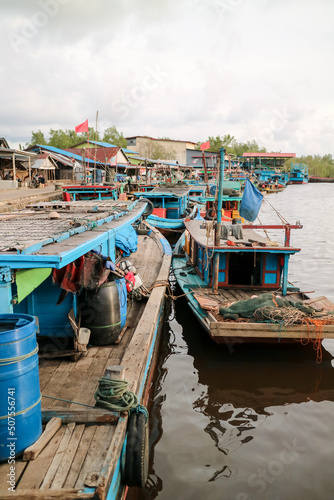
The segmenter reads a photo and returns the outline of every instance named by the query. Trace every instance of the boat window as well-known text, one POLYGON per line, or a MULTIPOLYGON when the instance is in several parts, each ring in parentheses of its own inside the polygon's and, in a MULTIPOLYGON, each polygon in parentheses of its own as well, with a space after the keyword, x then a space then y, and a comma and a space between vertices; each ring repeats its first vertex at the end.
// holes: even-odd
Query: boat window
POLYGON ((261 268, 262 260, 262 254, 251 252, 238 252, 229 254, 228 277, 228 285, 258 286, 262 284, 261 268))

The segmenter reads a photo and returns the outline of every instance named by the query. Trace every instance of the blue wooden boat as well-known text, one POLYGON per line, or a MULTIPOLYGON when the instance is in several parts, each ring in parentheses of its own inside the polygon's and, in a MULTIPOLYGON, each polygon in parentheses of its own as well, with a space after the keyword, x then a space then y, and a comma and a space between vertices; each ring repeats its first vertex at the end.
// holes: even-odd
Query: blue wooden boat
POLYGON ((297 163, 295 164, 291 164, 291 166, 289 176, 289 183, 292 184, 303 184, 308 183, 309 179, 308 172, 308 166, 304 164, 297 163))
MULTIPOLYGON (((297 289, 291 289, 288 280, 288 266, 290 257, 301 250, 290 245, 290 230, 302 227, 298 224, 268 225, 234 224, 222 222, 222 195, 223 173, 221 173, 218 198, 217 224, 203 220, 185 220, 186 231, 175 246, 172 263, 173 271, 178 284, 188 303, 190 308, 206 331, 215 342, 220 343, 227 342, 292 339, 310 336, 315 339, 317 335, 317 322, 309 318, 297 325, 284 323, 287 306, 294 310, 315 311, 309 298, 297 289), (277 231, 282 229, 286 232, 282 244, 272 240, 267 234, 269 230, 277 231), (281 307, 281 317, 275 315, 281 307), (264 305, 270 309, 263 310, 264 305)), ((323 336, 334 337, 334 324, 328 325, 325 318, 322 327, 323 336)), ((327 312, 334 309, 334 304, 322 297, 323 307, 327 312)))
POLYGON ((190 198, 191 187, 184 182, 177 183, 162 183, 148 192, 134 192, 133 195, 137 198, 141 198, 150 202, 151 206, 151 213, 147 218, 148 222, 153 226, 162 230, 165 235, 174 230, 184 229, 184 218, 195 218, 197 211, 196 203, 191 203, 190 198))
POLYGON ((0 460, 5 460, 0 466, 0 495, 2 499, 40 498, 81 499, 124 499, 129 486, 143 486, 147 478, 148 462, 148 415, 146 410, 151 382, 156 362, 159 340, 163 325, 165 298, 171 259, 171 247, 159 232, 142 219, 147 203, 140 201, 91 200, 89 201, 39 203, 23 211, 2 215, 0 221, 0 391, 4 390, 3 381, 13 362, 17 363, 17 369, 8 381, 8 389, 15 393, 17 409, 26 395, 38 391, 39 399, 31 407, 12 414, 18 457, 14 451, 10 462, 6 457, 8 422, 2 416, 7 409, 7 392, 0 397, 6 404, 1 410, 0 431, 0 460), (37 324, 33 332, 27 330, 27 339, 23 339, 23 350, 29 346, 28 340, 36 342, 36 327, 39 350, 38 380, 34 387, 23 371, 22 365, 31 354, 17 351, 16 334, 25 324, 37 324), (26 448, 18 427, 21 418, 24 436, 31 435, 25 413, 41 407, 36 416, 46 427, 40 437, 26 448), (115 386, 119 391, 124 385, 129 392, 120 391, 126 405, 110 406, 110 396, 115 386), (6 351, 12 344, 15 352, 8 362, 6 351), (21 378, 21 386, 16 386, 16 378, 21 378))
POLYGON ((96 199, 96 200, 109 199, 118 200, 118 186, 112 185, 103 185, 95 184, 91 185, 87 184, 85 185, 66 185, 62 187, 63 191, 63 197, 64 201, 68 201, 72 200, 74 201, 96 199))

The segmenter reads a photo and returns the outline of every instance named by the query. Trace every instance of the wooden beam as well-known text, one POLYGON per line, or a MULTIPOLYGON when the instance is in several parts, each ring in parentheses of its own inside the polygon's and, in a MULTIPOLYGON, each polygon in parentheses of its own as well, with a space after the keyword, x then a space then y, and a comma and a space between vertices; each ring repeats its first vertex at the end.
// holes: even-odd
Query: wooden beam
POLYGON ((73 500, 80 499, 78 500, 93 499, 95 494, 91 493, 84 493, 79 489, 69 489, 67 490, 54 490, 56 491, 48 490, 18 490, 13 493, 1 494, 1 500, 62 500, 73 500))
MULTIPOLYGON (((227 337, 274 338, 305 339, 315 339, 319 336, 315 325, 306 325, 286 326, 275 323, 234 323, 225 321, 227 322, 210 322, 210 334, 212 338, 227 337)), ((321 330, 322 334, 322 338, 334 338, 334 325, 324 325, 321 330)))
POLYGON ((95 408, 79 409, 56 408, 51 410, 42 410, 42 419, 43 423, 47 422, 54 417, 57 417, 61 419, 62 424, 67 424, 73 422, 79 424, 89 424, 106 423, 115 424, 118 422, 119 416, 118 414, 102 409, 95 408))
POLYGON ((52 438, 61 426, 62 424, 61 418, 53 417, 47 424, 44 431, 38 440, 33 444, 24 450, 23 455, 23 461, 34 460, 40 453, 52 438))

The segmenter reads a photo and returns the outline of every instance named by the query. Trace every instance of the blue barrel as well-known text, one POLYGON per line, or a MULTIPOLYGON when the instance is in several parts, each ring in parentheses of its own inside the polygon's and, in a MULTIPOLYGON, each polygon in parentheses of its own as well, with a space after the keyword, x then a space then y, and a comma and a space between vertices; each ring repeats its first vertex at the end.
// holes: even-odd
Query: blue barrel
POLYGON ((34 317, 26 314, 1 314, 0 319, 0 461, 10 460, 22 453, 24 449, 34 443, 40 437, 42 430, 41 405, 41 398, 39 380, 38 357, 38 349, 36 337, 36 323, 34 317))

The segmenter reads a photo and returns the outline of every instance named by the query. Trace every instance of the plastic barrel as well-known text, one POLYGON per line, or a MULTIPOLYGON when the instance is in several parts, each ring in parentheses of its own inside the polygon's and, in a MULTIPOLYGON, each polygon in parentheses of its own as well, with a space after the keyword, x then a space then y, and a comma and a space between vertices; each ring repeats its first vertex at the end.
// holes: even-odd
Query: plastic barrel
POLYGON ((116 342, 125 323, 127 311, 127 293, 125 279, 121 279, 105 283, 96 291, 87 291, 83 293, 80 299, 80 305, 82 325, 91 330, 90 343, 94 345, 108 345, 116 342))
POLYGON ((1 314, 0 319, 0 460, 10 460, 21 453, 38 439, 42 431, 41 404, 36 333, 36 323, 34 317, 26 314, 1 314))

